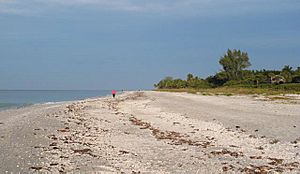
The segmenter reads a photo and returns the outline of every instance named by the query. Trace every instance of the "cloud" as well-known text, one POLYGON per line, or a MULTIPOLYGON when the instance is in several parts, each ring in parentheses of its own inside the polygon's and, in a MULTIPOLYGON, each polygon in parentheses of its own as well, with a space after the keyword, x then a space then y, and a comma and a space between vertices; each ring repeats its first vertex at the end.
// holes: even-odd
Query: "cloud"
POLYGON ((8 14, 15 14, 20 15, 36 13, 40 11, 41 10, 36 9, 34 4, 30 4, 33 2, 27 2, 26 0, 22 1, 16 0, 0 0, 0 15, 1 13, 8 14))
POLYGON ((36 13, 52 11, 58 8, 79 7, 87 7, 96 8, 100 10, 104 9, 129 12, 144 13, 167 14, 199 15, 233 14, 240 13, 247 13, 264 12, 291 9, 300 9, 300 2, 296 0, 284 0, 286 1, 278 0, 0 0, 0 13, 12 13, 17 14, 36 13))

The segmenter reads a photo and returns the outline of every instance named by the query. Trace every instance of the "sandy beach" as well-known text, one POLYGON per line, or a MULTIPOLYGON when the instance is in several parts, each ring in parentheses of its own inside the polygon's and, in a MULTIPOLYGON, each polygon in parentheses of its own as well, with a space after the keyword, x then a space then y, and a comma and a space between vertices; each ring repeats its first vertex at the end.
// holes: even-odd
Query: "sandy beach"
POLYGON ((48 173, 165 173, 296 173, 300 173, 300 96, 288 96, 288 99, 275 100, 260 96, 209 96, 181 93, 175 93, 144 91, 142 92, 126 92, 114 99, 107 97, 78 101, 36 105, 19 109, 0 111, 0 173, 48 173))

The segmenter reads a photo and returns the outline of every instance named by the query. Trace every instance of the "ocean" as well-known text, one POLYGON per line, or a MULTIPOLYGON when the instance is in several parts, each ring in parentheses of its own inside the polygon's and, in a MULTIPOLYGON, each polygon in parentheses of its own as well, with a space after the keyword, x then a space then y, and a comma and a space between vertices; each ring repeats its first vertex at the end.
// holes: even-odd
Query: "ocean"
POLYGON ((23 107, 28 106, 35 104, 53 102, 69 101, 73 100, 77 100, 96 97, 110 95, 111 90, 0 90, 0 111, 3 110, 7 109, 23 107))

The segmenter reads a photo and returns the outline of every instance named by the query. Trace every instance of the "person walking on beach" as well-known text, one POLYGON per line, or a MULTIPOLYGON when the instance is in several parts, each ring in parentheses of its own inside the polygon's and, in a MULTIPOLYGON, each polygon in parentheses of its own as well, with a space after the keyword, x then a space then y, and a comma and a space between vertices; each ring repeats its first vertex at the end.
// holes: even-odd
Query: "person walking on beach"
POLYGON ((117 92, 114 90, 112 90, 112 95, 114 99, 115 97, 117 92))

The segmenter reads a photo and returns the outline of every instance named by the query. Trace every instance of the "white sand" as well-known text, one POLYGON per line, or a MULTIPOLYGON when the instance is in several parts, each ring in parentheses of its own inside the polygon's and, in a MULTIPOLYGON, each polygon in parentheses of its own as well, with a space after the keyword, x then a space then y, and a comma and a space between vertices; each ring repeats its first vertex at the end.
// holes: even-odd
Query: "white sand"
POLYGON ((36 106, 14 111, 0 112, 0 131, 4 137, 0 138, 1 157, 0 172, 10 171, 17 172, 35 171, 56 173, 63 172, 93 172, 98 171, 104 173, 223 173, 260 173, 267 172, 300 173, 299 141, 295 141, 300 137, 300 104, 258 100, 252 97, 242 96, 207 96, 178 93, 140 92, 129 92, 117 97, 117 99, 105 98, 93 99, 56 105, 36 106), (26 164, 24 160, 32 159, 31 164, 26 164), (25 156, 21 158, 13 157, 19 154, 25 156), (4 115, 10 114, 10 119, 4 115), (28 137, 17 139, 15 137, 28 137), (17 148, 10 145, 16 144, 17 148), (37 126, 41 130, 35 130, 37 126))

